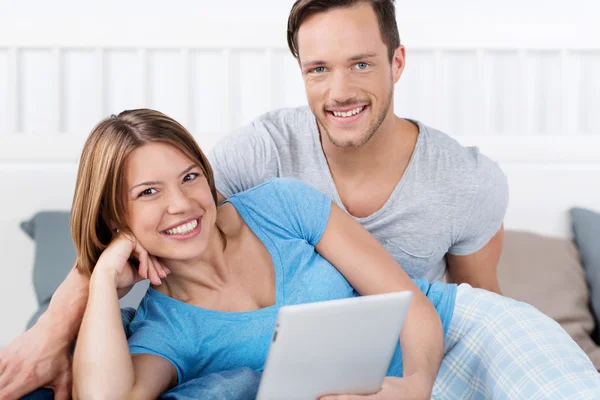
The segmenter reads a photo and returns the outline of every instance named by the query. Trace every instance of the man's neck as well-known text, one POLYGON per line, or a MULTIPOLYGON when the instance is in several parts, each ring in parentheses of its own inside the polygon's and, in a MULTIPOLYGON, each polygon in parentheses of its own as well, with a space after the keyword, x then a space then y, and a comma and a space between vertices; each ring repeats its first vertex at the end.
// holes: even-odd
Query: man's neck
POLYGON ((377 175, 395 170, 399 164, 412 154, 416 140, 414 132, 418 132, 418 128, 412 123, 391 114, 383 123, 368 142, 358 147, 341 148, 334 145, 325 134, 321 134, 322 147, 332 174, 337 177, 344 179, 359 179, 363 177, 377 175))

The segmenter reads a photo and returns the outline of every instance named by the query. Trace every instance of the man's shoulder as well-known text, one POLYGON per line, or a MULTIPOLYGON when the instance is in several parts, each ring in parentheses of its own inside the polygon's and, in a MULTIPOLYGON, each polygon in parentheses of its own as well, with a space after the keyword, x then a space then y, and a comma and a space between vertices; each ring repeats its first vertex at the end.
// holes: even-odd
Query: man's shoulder
POLYGON ((466 146, 460 143, 457 139, 446 133, 440 130, 425 124, 421 122, 417 122, 419 126, 419 131, 426 151, 439 155, 446 155, 456 157, 465 161, 471 160, 479 153, 479 149, 476 147, 466 146))
POLYGON ((314 123, 314 116, 308 106, 300 106, 302 107, 286 108, 281 108, 264 113, 256 118, 248 124, 241 128, 243 130, 254 130, 258 131, 265 130, 272 133, 279 132, 286 132, 295 131, 307 124, 314 123))
POLYGON ((418 122, 420 134, 420 155, 425 162, 437 165, 438 169, 444 172, 454 174, 471 176, 482 169, 493 168, 497 167, 496 163, 480 151, 478 147, 474 146, 466 146, 460 143, 457 139, 442 131, 418 122))

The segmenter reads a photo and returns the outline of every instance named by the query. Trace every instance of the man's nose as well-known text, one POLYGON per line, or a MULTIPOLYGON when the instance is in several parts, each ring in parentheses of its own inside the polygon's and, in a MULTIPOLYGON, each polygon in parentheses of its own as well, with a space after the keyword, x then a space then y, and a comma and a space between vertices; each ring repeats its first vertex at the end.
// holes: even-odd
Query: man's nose
POLYGON ((352 83, 346 71, 337 71, 332 74, 330 86, 329 96, 329 100, 338 103, 345 103, 350 101, 356 97, 356 88, 352 83))

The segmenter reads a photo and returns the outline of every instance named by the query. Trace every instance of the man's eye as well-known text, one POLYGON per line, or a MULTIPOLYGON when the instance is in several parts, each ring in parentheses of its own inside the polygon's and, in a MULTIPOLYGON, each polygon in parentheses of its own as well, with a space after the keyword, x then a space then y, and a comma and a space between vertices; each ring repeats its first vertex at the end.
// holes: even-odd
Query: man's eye
POLYGON ((145 190, 138 195, 138 197, 150 196, 156 193, 157 191, 155 189, 151 188, 145 190))
POLYGON ((369 67, 369 64, 364 62, 360 62, 356 64, 356 68, 359 69, 363 70, 369 67))
POLYGON ((197 178, 200 175, 197 173, 190 173, 186 175, 185 175, 183 179, 184 182, 191 181, 197 178))
POLYGON ((309 72, 316 73, 320 73, 325 72, 325 67, 316 67, 309 71, 309 72))

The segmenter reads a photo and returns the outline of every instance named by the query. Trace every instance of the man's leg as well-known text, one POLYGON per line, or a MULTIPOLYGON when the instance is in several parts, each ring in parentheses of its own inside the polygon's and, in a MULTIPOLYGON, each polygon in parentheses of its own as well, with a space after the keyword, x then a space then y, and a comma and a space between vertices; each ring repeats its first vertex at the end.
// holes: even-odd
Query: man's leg
POLYGON ((445 355, 434 388, 433 397, 443 399, 493 398, 522 399, 600 399, 600 376, 587 356, 563 329, 554 321, 530 305, 465 285, 459 285, 454 313, 446 338, 445 355))

